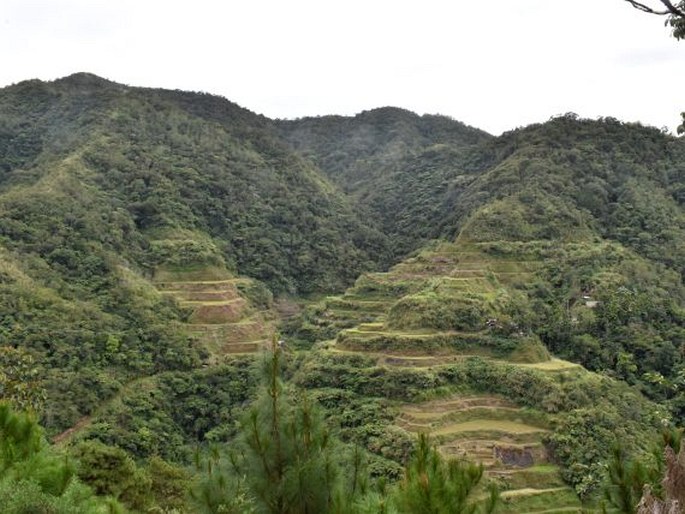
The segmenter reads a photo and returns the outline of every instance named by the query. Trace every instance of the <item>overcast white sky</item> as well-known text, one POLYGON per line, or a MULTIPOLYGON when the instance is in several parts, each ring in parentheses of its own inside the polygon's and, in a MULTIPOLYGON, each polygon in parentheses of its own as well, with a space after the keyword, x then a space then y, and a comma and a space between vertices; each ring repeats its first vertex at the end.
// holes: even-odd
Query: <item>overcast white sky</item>
POLYGON ((369 108, 392 105, 423 113, 442 113, 495 134, 572 110, 584 117, 609 116, 674 129, 685 106, 685 43, 672 39, 661 18, 640 13, 621 0, 420 0, 409 1, 363 0, 0 0, 0 87, 31 78, 49 80, 84 70, 124 84, 202 91, 218 94, 274 119, 329 114, 353 114, 369 108))

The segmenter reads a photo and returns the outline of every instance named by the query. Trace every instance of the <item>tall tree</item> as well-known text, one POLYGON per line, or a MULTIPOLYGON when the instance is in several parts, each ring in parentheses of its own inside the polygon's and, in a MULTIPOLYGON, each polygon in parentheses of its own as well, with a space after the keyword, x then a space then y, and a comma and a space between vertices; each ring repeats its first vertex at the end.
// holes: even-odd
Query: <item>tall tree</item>
POLYGON ((491 487, 487 499, 479 498, 476 492, 483 476, 483 467, 475 464, 454 459, 447 460, 442 457, 425 434, 421 434, 415 454, 405 469, 405 477, 395 494, 395 502, 400 513, 413 514, 489 514, 495 511, 499 498, 497 490, 491 487))
POLYGON ((194 499, 205 512, 255 512, 269 514, 320 514, 349 512, 349 507, 355 496, 362 493, 365 488, 360 486, 363 469, 359 466, 350 466, 351 473, 345 473, 345 453, 327 427, 319 406, 304 393, 287 386, 281 378, 284 353, 275 341, 272 348, 264 358, 262 372, 263 384, 257 398, 244 417, 236 450, 230 456, 230 465, 224 465, 218 453, 207 464, 207 477, 193 492, 194 499))

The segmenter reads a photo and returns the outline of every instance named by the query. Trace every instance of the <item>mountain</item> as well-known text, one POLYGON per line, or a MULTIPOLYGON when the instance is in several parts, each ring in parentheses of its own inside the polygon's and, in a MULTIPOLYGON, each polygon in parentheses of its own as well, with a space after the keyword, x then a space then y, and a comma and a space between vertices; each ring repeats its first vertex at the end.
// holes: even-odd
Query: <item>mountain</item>
POLYGON ((503 134, 498 139, 445 118, 418 116, 394 109, 379 109, 350 118, 328 117, 280 122, 281 130, 293 148, 318 163, 325 172, 344 187, 361 207, 382 221, 381 226, 405 252, 420 247, 420 243, 433 238, 454 238, 478 209, 493 203, 492 221, 474 221, 474 230, 491 229, 490 224, 498 226, 505 239, 575 237, 596 235, 619 241, 678 270, 683 268, 683 154, 685 147, 681 141, 653 128, 607 118, 597 121, 581 120, 572 114, 503 134), (420 126, 439 120, 438 129, 421 131, 420 126), (385 138, 369 127, 372 119, 378 132, 386 128, 385 138), (406 128, 413 115, 414 131, 406 128))
MULTIPOLYGON (((192 336, 203 327, 182 327, 216 321, 192 312, 200 308, 226 311, 240 297, 249 311, 269 309, 266 292, 257 294, 261 286, 277 293, 303 293, 339 289, 353 281, 362 270, 375 268, 386 258, 388 239, 361 218, 347 199, 310 163, 291 152, 273 133, 269 121, 225 100, 211 95, 126 87, 88 74, 78 74, 52 82, 28 81, 0 89, 0 343, 27 351, 44 366, 49 393, 48 427, 67 428, 133 378, 169 370, 196 368, 209 350, 191 345, 192 336), (245 275, 259 282, 253 287, 237 282, 223 291, 198 291, 206 281, 233 280, 245 275), (174 292, 194 287, 195 293, 182 295, 174 292)), ((224 313, 222 322, 239 321, 239 314, 224 313)), ((254 340, 258 334, 250 333, 244 339, 254 340)))
POLYGON ((685 268, 685 143, 658 130, 612 119, 582 120, 570 114, 495 137, 444 116, 422 116, 389 106, 355 115, 273 121, 209 94, 129 87, 82 73, 51 82, 27 81, 0 90, 0 390, 18 405, 35 409, 57 445, 81 444, 91 439, 119 447, 137 458, 159 457, 187 464, 195 444, 234 441, 243 410, 256 388, 255 353, 283 332, 284 378, 317 398, 342 441, 363 448, 374 477, 399 478, 417 432, 431 431, 442 453, 483 461, 489 478, 509 489, 504 512, 531 512, 553 508, 580 509, 579 495, 592 506, 613 441, 619 437, 634 456, 644 454, 661 422, 685 423, 685 321, 683 275, 685 268))
MULTIPOLYGON (((504 487, 507 506, 501 512, 535 512, 553 508, 581 509, 579 498, 591 502, 602 482, 603 470, 615 440, 637 454, 652 443, 662 409, 623 381, 630 377, 595 373, 576 363, 552 355, 543 343, 550 310, 557 302, 542 293, 556 281, 566 288, 565 275, 576 269, 587 271, 592 266, 596 277, 611 275, 618 278, 629 267, 645 265, 643 260, 615 245, 473 242, 459 240, 455 243, 440 242, 429 246, 385 272, 364 274, 342 295, 330 296, 305 311, 289 337, 317 341, 294 380, 314 393, 331 411, 347 436, 379 457, 378 467, 391 476, 411 446, 414 433, 430 433, 444 455, 483 462, 488 477, 504 487)), ((605 327, 612 312, 605 292, 596 289, 591 300, 581 293, 568 304, 569 323, 578 333, 570 344, 596 359, 603 349, 590 333, 593 327, 605 327), (594 340, 596 349, 585 341, 594 340)), ((655 329, 647 320, 631 320, 631 330, 655 329)), ((621 331, 624 321, 612 321, 612 330, 621 331)))
POLYGON ((532 506, 573 507, 573 499, 564 500, 550 465, 561 464, 560 475, 586 500, 600 485, 601 470, 616 437, 635 451, 648 445, 656 426, 647 413, 660 412, 681 426, 685 421, 681 383, 685 329, 683 276, 685 229, 682 195, 684 142, 652 128, 605 119, 591 122, 568 115, 469 145, 438 145, 398 159, 383 173, 361 175, 352 198, 380 218, 394 240, 411 254, 385 273, 363 274, 343 296, 331 296, 309 307, 288 329, 291 337, 315 344, 300 382, 327 398, 336 394, 358 410, 370 395, 390 403, 384 436, 361 427, 354 435, 386 456, 402 444, 401 433, 431 431, 447 455, 463 455, 487 463, 490 476, 503 480, 512 491, 512 512, 528 511, 532 506), (538 398, 537 387, 538 380, 546 383, 538 398), (557 388, 567 389, 571 396, 558 395, 557 388), (629 426, 630 434, 616 435, 629 426))
MULTIPOLYGON (((198 230, 216 239, 227 265, 268 283, 274 290, 300 292, 339 287, 353 278, 358 270, 374 265, 371 255, 383 255, 384 236, 364 226, 341 194, 331 187, 310 164, 294 155, 269 132, 266 120, 227 101, 208 95, 129 88, 81 73, 53 83, 27 82, 3 90, 2 113, 3 174, 0 181, 3 191, 27 189, 49 181, 62 182, 77 179, 90 188, 91 195, 108 195, 103 200, 128 221, 136 235, 179 229, 198 230), (329 246, 337 247, 335 254, 326 253, 329 246)), ((150 268, 158 264, 151 256, 137 256, 136 261, 150 268)))
POLYGON ((539 331, 550 349, 596 369, 617 369, 617 352, 624 351, 634 359, 640 374, 655 372, 674 378, 681 368, 682 329, 683 275, 685 268, 685 215, 682 198, 684 143, 653 128, 621 123, 611 118, 594 121, 578 119, 571 114, 470 145, 442 145, 396 161, 392 170, 379 176, 372 173, 356 186, 366 193, 353 198, 381 216, 383 226, 392 225, 388 232, 406 251, 428 238, 481 242, 521 244, 574 244, 588 248, 587 263, 574 263, 571 256, 559 256, 559 267, 566 261, 568 276, 549 282, 544 305, 571 305, 583 296, 607 296, 621 287, 640 300, 643 320, 652 318, 645 329, 629 335, 629 330, 611 338, 595 329, 592 336, 603 340, 604 348, 589 354, 587 348, 578 349, 569 340, 583 331, 572 325, 563 336, 552 334, 553 320, 549 318, 539 322, 539 331), (606 247, 623 256, 635 251, 633 269, 600 274, 601 261, 608 258, 606 247), (648 354, 661 351, 665 352, 659 359, 648 354), (668 364, 651 366, 655 359, 668 364), (647 339, 637 344, 637 333, 647 339))
POLYGON ((330 116, 277 121, 277 127, 281 135, 291 148, 312 161, 334 182, 347 192, 360 209, 379 222, 382 230, 392 238, 394 254, 399 257, 420 247, 422 243, 439 236, 435 224, 442 217, 439 213, 450 206, 446 204, 451 193, 450 179, 461 174, 475 148, 493 138, 489 134, 444 116, 432 115, 419 116, 406 110, 387 107, 363 112, 353 117, 330 116))

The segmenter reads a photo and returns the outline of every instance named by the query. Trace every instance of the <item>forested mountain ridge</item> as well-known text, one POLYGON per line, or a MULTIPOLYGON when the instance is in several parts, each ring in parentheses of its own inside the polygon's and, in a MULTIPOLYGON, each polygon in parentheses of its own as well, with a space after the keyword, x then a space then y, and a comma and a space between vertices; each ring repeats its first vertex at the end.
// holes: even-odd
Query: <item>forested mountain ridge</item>
POLYGON ((589 121, 567 115, 470 146, 435 145, 398 160, 383 174, 368 173, 366 182, 356 181, 353 198, 380 218, 382 225, 405 250, 421 247, 386 273, 364 274, 343 296, 332 296, 309 308, 289 329, 292 337, 317 343, 301 383, 316 390, 340 387, 363 396, 374 390, 389 400, 410 400, 390 424, 411 432, 431 431, 447 455, 464 455, 488 463, 489 472, 513 489, 511 512, 575 506, 561 489, 540 489, 556 475, 547 467, 544 476, 535 476, 537 465, 561 464, 561 476, 586 500, 596 493, 614 441, 643 448, 655 426, 640 434, 651 422, 633 417, 650 412, 681 425, 685 422, 683 382, 685 331, 683 274, 685 223, 681 192, 684 174, 682 142, 652 128, 609 120, 589 121), (538 342, 558 358, 566 358, 600 374, 578 375, 566 364, 539 352, 538 342), (529 461, 527 479, 502 455, 517 455, 529 461), (523 381, 550 379, 540 400, 527 396, 537 388, 523 381), (633 409, 641 400, 640 391, 660 404, 633 409), (553 393, 557 384, 573 392, 574 400, 553 393), (528 409, 525 416, 500 396, 528 409), (433 237, 454 243, 420 243, 433 237), (518 424, 540 408, 540 417, 518 424), (634 387, 618 394, 619 383, 634 387), (631 425, 630 436, 617 434, 631 425), (548 453, 538 453, 540 440, 548 453))
POLYGON ((447 117, 435 115, 420 116, 402 109, 385 107, 363 112, 353 117, 331 116, 293 120, 280 120, 276 122, 279 133, 292 148, 313 162, 356 201, 358 208, 379 221, 384 232, 392 236, 394 255, 400 257, 427 240, 438 236, 433 225, 442 217, 447 206, 441 196, 447 179, 445 174, 452 174, 472 148, 476 147, 492 138, 489 134, 447 117), (443 159, 443 167, 431 165, 429 169, 417 170, 417 165, 427 158, 443 159))
MULTIPOLYGON (((72 427, 58 439, 85 460, 119 447, 140 460, 156 456, 187 465, 194 445, 237 440, 242 412, 254 395, 257 380, 251 353, 271 336, 276 319, 272 297, 307 299, 308 307, 285 323, 284 374, 298 399, 307 390, 326 407, 337 437, 364 450, 374 477, 398 478, 414 443, 412 433, 435 429, 442 451, 484 460, 504 488, 511 487, 509 513, 545 494, 545 507, 560 493, 569 509, 597 497, 611 440, 620 432, 631 452, 644 453, 659 420, 685 420, 685 322, 683 274, 685 267, 685 144, 653 128, 606 119, 591 122, 567 115, 495 137, 442 116, 418 116, 402 109, 380 108, 352 117, 333 116, 287 121, 261 117, 224 99, 206 94, 127 87, 84 73, 51 82, 29 81, 0 89, 0 392, 22 407, 37 409, 51 436, 72 427), (542 492, 524 492, 538 482, 547 486, 542 492)), ((108 492, 136 510, 144 511, 131 491, 108 492)))
POLYGON ((299 159, 265 129, 265 119, 215 96, 169 91, 129 88, 85 74, 79 74, 50 83, 31 81, 3 89, 3 189, 37 184, 37 180, 55 172, 55 159, 74 158, 91 173, 82 173, 79 180, 108 194, 124 208, 138 231, 171 228, 205 231, 230 245, 229 264, 269 283, 274 289, 300 291, 333 287, 349 269, 348 281, 353 278, 355 264, 371 266, 370 248, 375 257, 383 252, 384 237, 362 225, 345 201, 310 164, 299 159), (346 265, 323 278, 315 276, 318 272, 310 260, 330 267, 336 255, 320 255, 334 238, 346 265), (262 225, 278 229, 278 235, 260 239, 249 231, 262 225), (307 232, 320 242, 316 245, 300 238, 307 232), (288 259, 288 264, 277 266, 276 259, 288 259), (226 191, 227 180, 233 185, 226 191), (260 259, 267 254, 273 259, 260 259), (287 271, 291 266, 299 271, 287 271))
MULTIPOLYGON (((28 81, 0 90, 0 237, 2 272, 0 276, 1 343, 26 350, 43 365, 49 392, 47 425, 65 429, 132 378, 168 370, 196 368, 202 356, 176 324, 188 321, 189 312, 156 288, 153 282, 161 271, 210 270, 195 280, 224 279, 235 274, 247 274, 276 292, 299 293, 342 288, 363 270, 376 267, 386 256, 387 241, 381 233, 364 223, 344 197, 310 164, 293 154, 266 127, 266 120, 223 99, 206 95, 125 87, 88 74, 79 74, 52 82, 28 81)), ((258 310, 268 296, 247 292, 246 302, 258 310)))
POLYGON ((459 148, 484 142, 491 138, 489 134, 446 117, 437 115, 427 115, 419 116, 409 111, 397 108, 385 107, 362 112, 354 117, 330 116, 275 121, 280 133, 294 149, 309 157, 330 177, 347 191, 353 193, 363 186, 371 177, 387 172, 389 167, 433 145, 448 144, 459 148))
MULTIPOLYGON (((538 260, 540 249, 553 245, 561 251, 549 261, 550 268, 537 286, 532 276, 528 285, 537 306, 531 310, 539 315, 535 331, 553 352, 599 371, 609 371, 645 388, 658 397, 671 397, 678 416, 683 417, 680 377, 683 372, 683 318, 685 255, 685 211, 682 192, 685 175, 685 143, 655 128, 620 122, 612 118, 584 120, 571 113, 543 123, 518 129, 494 138, 485 136, 454 145, 436 143, 397 158, 383 173, 363 169, 364 159, 353 162, 357 169, 352 198, 376 217, 398 247, 407 252, 424 247, 426 239, 443 239, 502 247, 501 252, 530 255, 530 247, 538 260), (572 306, 584 304, 584 296, 598 302, 602 309, 612 304, 618 324, 612 328, 587 317, 583 309, 577 317, 572 306)), ((305 152, 336 156, 335 146, 329 138, 326 146, 312 144, 305 152)), ((338 146, 344 150, 349 143, 340 140, 338 146)), ((332 320, 325 318, 319 321, 326 325, 332 320)))
POLYGON ((326 173, 341 184, 362 207, 379 219, 384 230, 405 251, 418 248, 421 242, 434 238, 455 238, 477 209, 490 203, 507 219, 502 232, 505 239, 569 237, 574 232, 619 240, 647 256, 665 260, 669 266, 682 269, 684 252, 680 235, 684 228, 682 189, 685 143, 653 128, 607 118, 596 121, 579 119, 572 113, 552 119, 548 122, 515 130, 496 138, 444 118, 436 129, 428 133, 419 131, 422 124, 438 118, 414 115, 415 131, 401 130, 412 116, 400 110, 381 109, 361 114, 354 118, 327 117, 279 122, 279 127, 293 148, 317 162, 326 173), (391 135, 381 139, 368 127, 370 118, 384 120, 378 126, 391 126, 391 135), (366 140, 359 134, 371 134, 366 140))

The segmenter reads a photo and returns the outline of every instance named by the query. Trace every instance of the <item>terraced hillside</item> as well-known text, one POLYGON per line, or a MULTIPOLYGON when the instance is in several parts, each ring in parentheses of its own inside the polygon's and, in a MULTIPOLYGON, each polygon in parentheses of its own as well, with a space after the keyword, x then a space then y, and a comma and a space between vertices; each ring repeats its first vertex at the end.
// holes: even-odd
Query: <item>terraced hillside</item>
POLYGON ((505 490, 503 494, 503 512, 536 512, 535 508, 539 503, 545 512, 553 504, 555 513, 560 509, 575 508, 577 513, 581 506, 578 496, 561 479, 559 467, 552 462, 544 443, 544 436, 549 433, 549 418, 536 410, 522 408, 498 395, 481 395, 461 394, 418 403, 408 403, 400 406, 396 425, 412 433, 425 432, 431 434, 443 455, 455 458, 463 458, 483 464, 489 477, 499 482, 505 490))
MULTIPOLYGON (((393 425, 410 434, 429 432, 445 455, 482 462, 489 477, 504 486, 504 512, 578 512, 582 505, 575 491, 561 479, 570 477, 552 451, 561 432, 559 420, 566 416, 564 401, 553 399, 555 392, 602 380, 579 365, 551 356, 534 330, 536 305, 530 295, 559 262, 560 251, 573 255, 584 245, 543 242, 511 244, 461 241, 454 243, 436 243, 384 273, 365 274, 344 295, 329 297, 320 304, 307 309, 294 336, 321 341, 315 348, 326 364, 309 368, 305 385, 350 388, 352 383, 362 395, 384 396, 396 401, 393 425), (326 369, 333 377, 325 377, 326 369)), ((593 316, 597 303, 580 284, 567 303, 569 316, 584 318, 593 316)), ((596 252, 607 253, 607 248, 599 244, 596 252)))
POLYGON ((342 296, 328 298, 300 329, 305 332, 310 331, 318 337, 325 336, 336 339, 334 351, 349 352, 361 351, 378 357, 379 361, 392 365, 430 366, 454 361, 477 355, 492 359, 503 359, 524 364, 548 362, 550 358, 543 346, 526 332, 524 312, 528 305, 527 297, 519 290, 542 265, 541 261, 494 257, 483 250, 484 245, 440 243, 399 264, 386 273, 365 274, 342 296))
MULTIPOLYGON (((235 357, 249 356, 257 352, 270 341, 274 334, 275 316, 272 310, 250 298, 261 287, 252 279, 232 276, 224 267, 201 265, 183 269, 158 269, 152 282, 161 294, 175 299, 187 313, 187 322, 178 325, 178 329, 191 337, 203 358, 203 371, 210 373, 220 373, 220 365, 235 362, 235 357)), ((146 395, 158 398, 164 372, 129 381, 119 391, 90 414, 81 418, 71 427, 53 437, 53 442, 63 444, 88 435, 98 423, 118 424, 117 417, 137 396, 146 395)))
POLYGON ((223 356, 256 352, 271 339, 274 329, 274 320, 273 313, 267 309, 260 310, 241 292, 255 285, 253 279, 232 277, 227 271, 211 268, 202 268, 191 272, 179 272, 159 271, 155 277, 155 285, 165 295, 175 298, 181 306, 189 310, 188 321, 185 326, 187 330, 208 354, 210 363, 215 362, 223 356))

